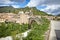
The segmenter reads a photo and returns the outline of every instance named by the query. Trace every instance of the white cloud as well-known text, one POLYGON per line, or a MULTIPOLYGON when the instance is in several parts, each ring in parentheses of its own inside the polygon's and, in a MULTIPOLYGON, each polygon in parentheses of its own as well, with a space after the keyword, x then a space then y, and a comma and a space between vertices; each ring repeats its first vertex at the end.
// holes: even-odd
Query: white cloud
POLYGON ((44 11, 50 14, 53 13, 51 14, 56 15, 60 13, 59 9, 60 11, 60 5, 48 5, 46 8, 42 9, 39 10, 44 11))
POLYGON ((17 8, 21 7, 18 5, 12 5, 12 7, 17 8))
POLYGON ((55 14, 53 15, 58 14, 60 13, 60 0, 30 0, 30 2, 26 5, 30 7, 35 7, 43 5, 47 7, 39 10, 44 11, 50 14, 55 14), (57 10, 58 10, 58 11, 57 12, 57 10))
POLYGON ((11 4, 14 3, 9 0, 1 0, 0 2, 1 6, 3 4, 11 4))
POLYGON ((10 6, 8 5, 0 5, 1 6, 10 6))
POLYGON ((44 0, 30 0, 30 1, 27 5, 27 6, 32 7, 34 7, 39 5, 41 5, 39 4, 44 2, 44 0))
POLYGON ((26 5, 30 7, 35 7, 39 5, 60 5, 60 0, 30 0, 30 2, 26 5))
POLYGON ((46 8, 40 10, 45 11, 47 11, 51 9, 52 10, 53 9, 54 10, 59 8, 60 6, 60 5, 47 5, 46 8))
POLYGON ((19 3, 23 3, 27 0, 0 0, 0 5, 8 5, 10 4, 14 5, 18 5, 18 3, 21 4, 19 3))
POLYGON ((16 3, 10 0, 0 0, 0 5, 6 5, 13 4, 16 3))
POLYGON ((53 4, 57 5, 60 5, 60 0, 45 0, 44 4, 51 5, 55 5, 53 4))

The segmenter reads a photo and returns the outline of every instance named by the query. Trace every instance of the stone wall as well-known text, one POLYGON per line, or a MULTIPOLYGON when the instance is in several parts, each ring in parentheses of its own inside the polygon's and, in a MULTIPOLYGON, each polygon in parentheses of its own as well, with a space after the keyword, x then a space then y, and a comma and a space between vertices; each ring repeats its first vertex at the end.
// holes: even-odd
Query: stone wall
POLYGON ((29 15, 22 13, 24 14, 19 14, 7 13, 0 13, 0 22, 6 22, 4 21, 11 22, 15 22, 20 24, 25 23, 23 24, 27 24, 29 19, 29 15))

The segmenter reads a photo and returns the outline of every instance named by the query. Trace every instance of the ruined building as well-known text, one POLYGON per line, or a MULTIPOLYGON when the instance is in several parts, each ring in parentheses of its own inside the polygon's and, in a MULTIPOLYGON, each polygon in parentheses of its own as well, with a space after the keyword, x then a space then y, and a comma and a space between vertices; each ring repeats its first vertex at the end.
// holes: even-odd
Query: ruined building
POLYGON ((25 12, 21 11, 17 14, 11 13, 0 13, 0 22, 13 22, 21 24, 24 23, 24 24, 28 24, 29 19, 33 14, 30 9, 30 12, 25 11, 27 12, 23 13, 25 12))

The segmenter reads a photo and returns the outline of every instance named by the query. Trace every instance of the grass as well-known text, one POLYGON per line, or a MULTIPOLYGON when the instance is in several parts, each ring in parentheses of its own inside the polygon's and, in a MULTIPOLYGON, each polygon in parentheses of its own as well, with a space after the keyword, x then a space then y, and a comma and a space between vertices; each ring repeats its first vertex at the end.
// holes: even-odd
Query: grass
MULTIPOLYGON (((0 23, 0 38, 3 37, 10 36, 14 36, 12 37, 16 38, 15 35, 21 33, 26 32, 24 31, 28 30, 28 24, 23 24, 21 25, 16 23, 12 23, 8 22, 10 23, 0 23)), ((43 36, 46 31, 48 30, 49 24, 50 23, 48 19, 47 21, 47 19, 42 17, 42 23, 43 24, 39 25, 35 22, 34 22, 31 24, 32 28, 31 29, 32 31, 27 34, 29 35, 25 38, 22 39, 25 40, 44 40, 44 36, 43 36)), ((18 39, 16 39, 16 40, 20 40, 18 39)), ((14 40, 15 40, 15 39, 14 39, 14 40)))
POLYGON ((7 22, 9 23, 0 23, 0 39, 2 37, 11 36, 15 36, 17 34, 25 32, 27 29, 28 31, 28 24, 23 24, 21 25, 17 23, 13 23, 7 22))
POLYGON ((47 18, 42 18, 44 22, 43 23, 42 25, 38 25, 35 21, 32 25, 33 27, 32 26, 32 31, 30 32, 29 33, 27 37, 22 40, 44 40, 44 36, 43 36, 46 31, 48 30, 49 24, 50 23, 49 20, 45 19, 47 18))

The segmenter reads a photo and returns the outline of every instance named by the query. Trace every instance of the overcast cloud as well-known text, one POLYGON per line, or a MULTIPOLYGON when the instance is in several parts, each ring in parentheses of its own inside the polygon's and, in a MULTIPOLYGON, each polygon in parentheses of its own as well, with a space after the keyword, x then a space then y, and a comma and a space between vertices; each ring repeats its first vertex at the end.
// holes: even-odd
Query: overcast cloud
POLYGON ((0 0, 0 5, 4 5, 13 4, 15 3, 9 0, 0 0))
POLYGON ((42 5, 47 7, 41 9, 39 10, 44 11, 50 14, 51 14, 55 15, 60 14, 60 0, 30 0, 30 1, 27 5, 27 6, 32 7, 37 7, 37 9, 40 9, 36 6, 42 6, 42 5))
POLYGON ((19 4, 24 2, 25 1, 27 0, 0 0, 0 5, 9 5, 9 4, 13 5, 17 5, 19 2, 19 4))
POLYGON ((40 10, 43 11, 48 12, 46 13, 55 15, 60 14, 60 0, 0 0, 0 6, 7 6, 11 5, 16 8, 23 7, 24 6, 35 7, 40 10), (38 7, 39 5, 40 7, 41 8, 38 7), (27 5, 26 6, 26 4, 27 4, 27 5))

